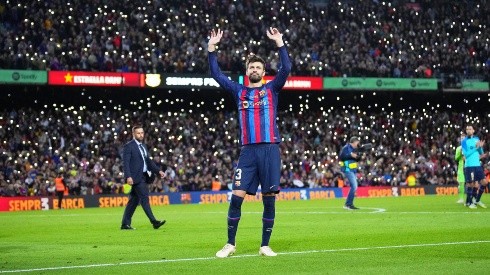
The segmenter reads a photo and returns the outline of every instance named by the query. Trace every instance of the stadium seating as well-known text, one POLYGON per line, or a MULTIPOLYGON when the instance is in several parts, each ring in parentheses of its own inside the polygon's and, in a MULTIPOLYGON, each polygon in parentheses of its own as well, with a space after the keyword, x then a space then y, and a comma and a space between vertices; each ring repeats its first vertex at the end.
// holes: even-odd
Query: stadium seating
MULTIPOLYGON (((158 98, 131 101, 129 110, 115 102, 111 103, 85 95, 90 104, 70 105, 57 104, 49 105, 22 103, 33 107, 8 108, 0 113, 0 134, 3 142, 0 146, 0 195, 49 195, 57 171, 64 171, 71 194, 92 194, 121 192, 123 182, 121 156, 122 145, 131 139, 130 126, 135 123, 144 122, 146 133, 146 141, 156 162, 166 166, 167 179, 156 181, 151 187, 152 192, 162 192, 210 190, 212 181, 220 180, 225 190, 231 179, 239 152, 236 113, 227 101, 218 100, 219 94, 214 95, 215 102, 200 102, 196 95, 191 96, 197 99, 190 102, 173 95, 174 99, 158 106, 158 98), (156 106, 149 111, 141 111, 143 106, 156 106), (217 111, 211 110, 215 104, 217 111), (114 106, 111 111, 107 106, 114 106)), ((341 147, 350 136, 359 135, 364 143, 374 143, 374 149, 365 156, 359 176, 361 185, 404 185, 410 173, 416 178, 418 184, 432 184, 441 185, 454 183, 456 167, 454 156, 460 131, 468 120, 476 122, 481 139, 490 140, 488 113, 476 105, 474 112, 461 112, 468 100, 461 100, 461 108, 450 111, 449 106, 428 103, 441 97, 419 95, 420 102, 410 102, 400 99, 400 106, 384 102, 376 108, 367 103, 347 98, 342 102, 334 102, 335 97, 318 95, 307 97, 293 93, 283 95, 284 106, 280 107, 279 124, 282 137, 281 149, 283 164, 281 186, 294 188, 302 183, 307 187, 322 187, 337 186, 341 175, 337 157, 341 147)), ((366 101, 374 102, 385 97, 370 96, 366 101)), ((42 92, 34 102, 47 97, 42 92)))
POLYGON ((325 4, 319 6, 303 1, 265 1, 257 5, 249 1, 147 1, 137 0, 128 2, 115 0, 82 2, 78 1, 26 1, 12 0, 0 5, 0 67, 13 69, 154 72, 207 73, 206 39, 210 29, 219 27, 225 30, 219 61, 224 71, 239 73, 243 71, 243 58, 252 52, 267 58, 267 70, 273 74, 277 67, 274 45, 266 41, 265 30, 273 25, 284 32, 293 62, 292 75, 404 77, 428 77, 457 74, 465 78, 488 78, 490 63, 488 42, 490 38, 489 21, 490 8, 484 0, 464 1, 380 1, 315 1, 325 4))
MULTIPOLYGON (((264 1, 260 5, 250 1, 169 1, 147 0, 63 1, 59 0, 39 1, 8 0, 0 3, 0 69, 110 71, 152 73, 207 73, 207 34, 214 27, 226 30, 220 47, 219 62, 223 71, 243 74, 243 59, 250 53, 261 55, 267 60, 267 73, 274 74, 278 65, 273 44, 268 42, 264 32, 268 26, 276 26, 284 33, 293 65, 292 75, 328 76, 439 77, 446 75, 461 78, 489 79, 490 55, 489 7, 484 0, 464 1, 381 1, 315 1, 315 5, 305 1, 264 1)), ((64 171, 71 194, 121 193, 123 181, 120 155, 122 145, 131 138, 130 127, 134 122, 151 121, 152 125, 145 125, 148 143, 157 162, 167 166, 167 178, 150 186, 153 192, 210 190, 212 181, 219 180, 225 189, 230 180, 239 153, 236 114, 233 110, 192 108, 172 100, 172 104, 181 105, 178 112, 167 112, 152 105, 153 112, 142 111, 143 100, 128 108, 94 108, 88 104, 67 107, 53 104, 42 107, 33 103, 41 100, 42 96, 34 102, 18 97, 16 107, 4 103, 0 113, 0 196, 52 194, 53 179, 58 171, 64 171)), ((401 185, 411 173, 419 184, 446 184, 454 182, 455 166, 453 155, 461 127, 469 120, 476 120, 481 129, 482 139, 490 140, 488 113, 466 113, 433 107, 409 107, 410 102, 400 109, 372 109, 369 102, 352 106, 346 104, 321 111, 297 111, 307 105, 303 100, 291 105, 295 112, 282 107, 280 129, 284 140, 281 144, 283 164, 282 187, 311 186, 336 186, 341 176, 336 156, 345 140, 352 135, 360 135, 364 142, 372 142, 376 147, 366 156, 359 174, 360 185, 401 185)))

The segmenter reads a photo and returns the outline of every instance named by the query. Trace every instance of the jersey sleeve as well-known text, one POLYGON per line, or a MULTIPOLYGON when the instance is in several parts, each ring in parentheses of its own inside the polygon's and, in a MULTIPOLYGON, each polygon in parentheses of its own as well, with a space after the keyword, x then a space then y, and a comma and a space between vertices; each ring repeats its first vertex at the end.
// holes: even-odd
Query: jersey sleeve
POLYGON ((457 147, 455 153, 455 160, 458 161, 462 158, 462 151, 461 147, 457 147))
POLYGON ((275 92, 279 92, 285 84, 288 77, 291 71, 291 67, 292 67, 288 54, 286 47, 287 46, 283 46, 279 48, 280 64, 277 74, 273 80, 269 83, 275 92))
POLYGON ((208 52, 208 61, 210 69, 211 75, 218 83, 222 88, 228 92, 232 93, 235 99, 237 96, 237 91, 241 90, 241 85, 235 82, 230 80, 227 76, 222 73, 219 67, 217 60, 217 56, 216 52, 208 52))

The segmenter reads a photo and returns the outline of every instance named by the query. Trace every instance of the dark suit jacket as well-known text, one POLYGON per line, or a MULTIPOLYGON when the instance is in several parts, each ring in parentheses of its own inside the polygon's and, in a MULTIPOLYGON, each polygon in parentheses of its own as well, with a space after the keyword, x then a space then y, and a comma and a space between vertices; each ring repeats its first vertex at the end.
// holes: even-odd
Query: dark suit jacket
POLYGON ((160 169, 149 157, 149 152, 145 144, 143 144, 144 149, 145 148, 147 155, 146 159, 147 169, 152 172, 152 177, 150 178, 143 173, 144 161, 140 150, 135 140, 134 139, 124 145, 123 154, 123 163, 124 175, 125 179, 132 177, 134 184, 143 183, 149 183, 154 180, 155 176, 159 173, 160 169))

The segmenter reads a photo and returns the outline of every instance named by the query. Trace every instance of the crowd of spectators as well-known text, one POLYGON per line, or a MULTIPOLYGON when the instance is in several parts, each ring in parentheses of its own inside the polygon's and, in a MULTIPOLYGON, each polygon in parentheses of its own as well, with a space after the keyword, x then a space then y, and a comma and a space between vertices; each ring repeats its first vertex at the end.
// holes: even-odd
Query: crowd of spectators
MULTIPOLYGON (((150 187, 152 192, 169 192, 211 190, 213 181, 220 181, 223 190, 228 190, 239 153, 237 115, 235 111, 217 110, 204 106, 185 107, 179 112, 159 110, 127 110, 119 108, 112 110, 90 110, 83 106, 62 106, 56 105, 33 108, 24 107, 0 112, 0 196, 49 195, 54 191, 54 179, 58 172, 63 172, 71 194, 80 195, 120 193, 124 184, 121 158, 122 146, 131 139, 131 126, 137 123, 143 123, 146 133, 145 141, 155 162, 165 167, 166 179, 156 180, 150 187)), ((468 121, 475 122, 481 139, 490 141, 490 115, 486 112, 457 112, 441 106, 394 108, 371 109, 367 104, 361 106, 349 105, 336 106, 326 102, 319 96, 309 100, 303 97, 293 106, 280 111, 278 123, 282 137, 281 149, 283 166, 280 184, 282 188, 311 187, 336 187, 344 183, 338 162, 338 151, 352 135, 360 136, 363 143, 371 142, 375 146, 361 163, 362 168, 358 174, 360 185, 386 185, 405 186, 410 176, 420 185, 442 185, 455 183, 456 164, 454 154, 460 133, 468 121)), ((484 159, 485 168, 489 169, 488 159, 484 159)))
POLYGON ((189 1, 137 0, 131 1, 109 0, 79 1, 54 0, 32 1, 8 0, 0 4, 0 68, 14 69, 99 71, 173 73, 204 73, 208 72, 206 46, 209 31, 214 28, 225 29, 224 38, 219 48, 219 61, 223 70, 235 73, 243 73, 243 59, 252 52, 267 58, 267 71, 274 73, 278 64, 273 43, 268 42, 264 32, 272 25, 283 31, 293 63, 292 75, 347 76, 422 77, 453 73, 466 77, 488 78, 490 63, 490 32, 489 23, 490 5, 484 0, 460 1, 431 0, 409 1, 348 1, 316 1, 316 6, 305 0, 291 1, 277 0, 255 1, 209 0, 189 1))
MULTIPOLYGON (((129 1, 107 0, 81 1, 52 0, 36 1, 8 0, 0 3, 0 68, 9 69, 107 71, 153 73, 207 73, 207 37, 212 28, 224 29, 224 38, 219 46, 219 62, 222 70, 231 73, 243 73, 243 59, 252 52, 266 58, 267 73, 275 74, 278 62, 274 44, 266 39, 265 30, 273 25, 283 31, 293 65, 292 75, 410 77, 430 77, 451 74, 488 79, 490 63, 489 5, 483 0, 461 1, 424 0, 418 1, 315 1, 315 5, 306 0, 290 1, 243 1, 221 0, 180 1, 140 0, 129 1)), ((68 107, 52 106, 30 108, 24 107, 0 110, 0 196, 27 195, 45 195, 54 192, 54 179, 58 172, 63 172, 71 194, 121 193, 123 182, 121 148, 131 137, 132 124, 143 122, 147 134, 146 141, 156 162, 165 167, 167 177, 149 186, 153 192, 165 192, 210 190, 214 181, 220 181, 224 190, 229 186, 239 153, 237 115, 232 111, 186 108, 179 112, 128 110, 119 108, 98 110, 77 106, 68 107)), ((487 113, 468 113, 430 108, 408 108, 374 111, 361 104, 357 107, 333 106, 306 112, 281 111, 279 124, 283 140, 281 144, 283 162, 281 184, 282 188, 339 186, 343 181, 338 164, 337 154, 349 136, 356 135, 376 145, 362 163, 359 178, 361 185, 405 185, 409 177, 414 178, 417 184, 446 184, 454 182, 456 168, 453 155, 463 125, 471 119, 477 122, 482 139, 489 139, 490 118, 487 113)))

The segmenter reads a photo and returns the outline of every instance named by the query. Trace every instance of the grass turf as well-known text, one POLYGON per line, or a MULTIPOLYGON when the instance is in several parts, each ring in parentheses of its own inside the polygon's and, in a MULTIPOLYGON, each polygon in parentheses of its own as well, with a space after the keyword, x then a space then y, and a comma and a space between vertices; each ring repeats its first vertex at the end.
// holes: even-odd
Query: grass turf
POLYGON ((70 273, 83 274, 148 273, 163 274, 185 273, 194 274, 246 274, 264 272, 268 274, 357 274, 451 274, 486 273, 490 262, 490 209, 480 209, 472 210, 455 203, 456 196, 427 196, 422 197, 358 198, 355 203, 362 210, 350 211, 342 209, 343 199, 307 201, 279 201, 276 206, 276 221, 270 245, 279 255, 273 258, 259 257, 258 250, 261 239, 261 230, 262 203, 244 202, 237 238, 237 253, 228 259, 218 259, 213 256, 226 242, 226 222, 227 204, 197 205, 177 205, 152 207, 156 217, 168 220, 160 230, 154 230, 139 206, 131 223, 138 230, 124 231, 119 229, 123 208, 102 208, 0 213, 0 273, 15 271, 62 274, 70 273))

